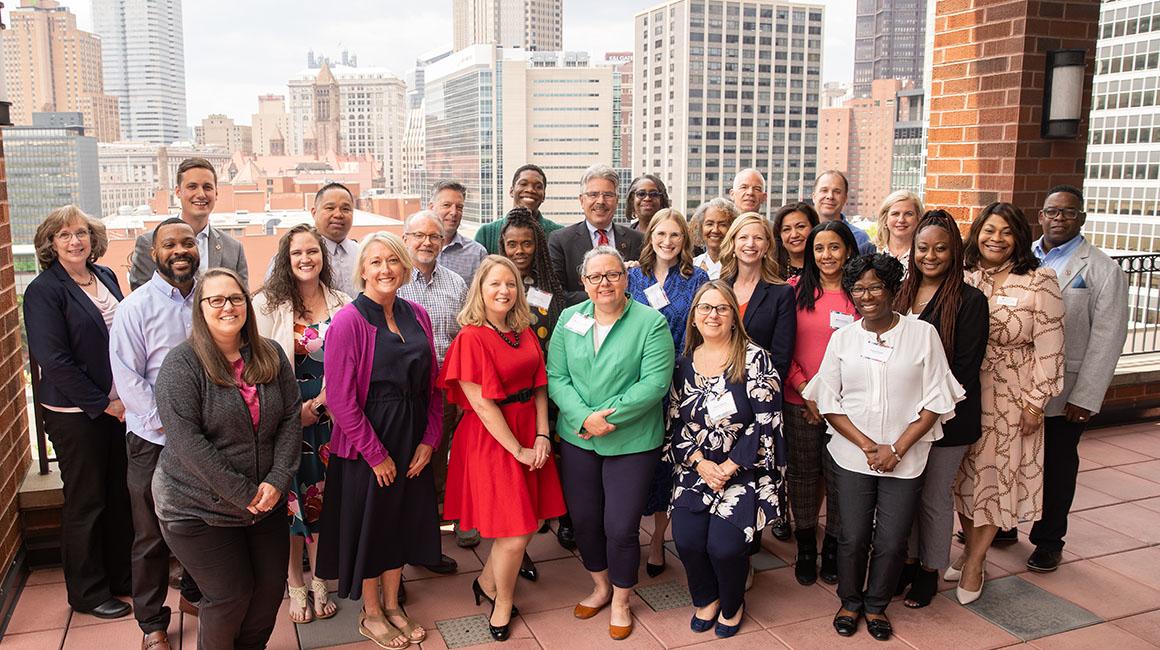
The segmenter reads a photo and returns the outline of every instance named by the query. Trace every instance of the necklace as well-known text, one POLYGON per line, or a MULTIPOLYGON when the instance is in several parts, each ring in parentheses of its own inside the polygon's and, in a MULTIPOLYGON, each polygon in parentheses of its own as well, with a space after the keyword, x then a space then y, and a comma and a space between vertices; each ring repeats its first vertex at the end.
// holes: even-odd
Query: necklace
POLYGON ((95 275, 90 272, 89 277, 87 282, 82 282, 78 281, 74 278, 73 278, 77 285, 81 287, 88 287, 93 285, 95 281, 95 275))
POLYGON ((488 323, 492 328, 508 346, 519 349, 520 341, 520 333, 514 330, 511 332, 514 337, 514 341, 508 338, 509 337, 488 319, 488 323))

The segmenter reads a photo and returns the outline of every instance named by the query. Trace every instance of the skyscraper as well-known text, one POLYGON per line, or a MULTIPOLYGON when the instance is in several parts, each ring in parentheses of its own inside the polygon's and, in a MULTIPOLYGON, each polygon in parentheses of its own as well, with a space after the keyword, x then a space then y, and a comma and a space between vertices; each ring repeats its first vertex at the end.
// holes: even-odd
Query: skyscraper
POLYGON ((123 139, 165 145, 188 138, 187 113, 181 0, 92 0, 94 32, 102 38, 102 55, 105 91, 119 100, 121 135, 123 139))
POLYGON ((670 0, 635 15, 635 101, 633 117, 633 172, 653 172, 669 183, 674 206, 689 211, 705 200, 727 194, 736 170, 755 167, 767 177, 768 205, 777 206, 809 195, 816 171, 818 121, 824 10, 823 6, 776 1, 670 0))
POLYGON ((901 83, 896 80, 875 80, 872 84, 872 97, 848 99, 841 107, 822 108, 820 116, 818 169, 839 169, 845 172, 850 184, 846 215, 874 217, 881 203, 891 191, 896 95, 901 89, 901 83))
POLYGON ((927 0, 857 0, 856 11, 854 97, 870 97, 871 81, 878 79, 896 79, 912 82, 917 88, 923 85, 923 70, 927 0))
POLYGON ((34 111, 82 112, 86 134, 102 141, 114 141, 120 138, 120 119, 117 99, 105 93, 103 87, 101 41, 92 34, 77 29, 75 15, 54 0, 21 0, 20 7, 12 11, 10 28, 0 31, 0 42, 5 50, 3 75, 13 104, 11 115, 14 124, 30 125, 34 111))
POLYGON ((453 0, 453 49, 457 51, 474 44, 493 44, 505 48, 518 48, 541 51, 557 51, 563 49, 562 26, 562 0, 453 0))

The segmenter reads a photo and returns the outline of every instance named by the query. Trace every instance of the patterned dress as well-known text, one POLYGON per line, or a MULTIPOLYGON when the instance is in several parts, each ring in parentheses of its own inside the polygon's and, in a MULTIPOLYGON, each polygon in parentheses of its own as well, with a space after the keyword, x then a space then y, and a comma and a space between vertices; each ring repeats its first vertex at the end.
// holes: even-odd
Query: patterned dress
POLYGON ((1009 274, 1002 286, 996 286, 993 276, 1010 268, 1009 264, 992 270, 975 270, 967 274, 967 283, 981 290, 988 299, 990 314, 990 333, 981 372, 982 437, 967 450, 954 485, 956 510, 970 518, 978 525, 987 524, 1013 529, 1020 521, 1036 521, 1042 516, 1044 434, 1042 424, 1034 434, 1024 436, 1019 432, 1024 403, 1042 409, 1051 398, 1062 391, 1064 355, 1064 307, 1054 271, 1041 267, 1025 275, 1009 274))
MULTIPOLYGON (((296 477, 289 491, 287 505, 290 521, 290 534, 305 536, 309 542, 317 532, 322 509, 326 465, 329 461, 331 433, 331 422, 328 416, 323 420, 303 428, 302 456, 296 477)), ((307 325, 296 323, 294 327, 294 368, 303 401, 314 399, 320 394, 323 386, 323 353, 325 333, 330 323, 329 319, 322 323, 307 325)))

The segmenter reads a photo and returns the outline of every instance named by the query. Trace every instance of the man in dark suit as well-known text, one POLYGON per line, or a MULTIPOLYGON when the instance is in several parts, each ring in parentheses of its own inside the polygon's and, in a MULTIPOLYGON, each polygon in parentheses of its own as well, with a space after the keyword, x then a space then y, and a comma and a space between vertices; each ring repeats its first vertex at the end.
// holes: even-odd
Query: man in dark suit
POLYGON ((638 232, 623 225, 614 225, 612 221, 617 208, 619 176, 610 166, 598 164, 587 169, 582 178, 579 198, 586 220, 550 233, 549 252, 554 271, 565 290, 566 305, 578 304, 587 298, 579 273, 579 267, 585 253, 598 245, 612 246, 627 260, 638 260, 644 237, 638 232))
MULTIPOLYGON (((208 223, 216 201, 217 177, 212 164, 205 159, 196 157, 184 160, 178 167, 175 194, 181 203, 181 218, 194 229, 201 261, 199 271, 217 267, 225 267, 236 271, 248 286, 247 262, 241 243, 227 234, 214 230, 208 223)), ((150 280, 156 268, 152 255, 153 235, 151 231, 142 234, 136 239, 129 279, 133 291, 150 280)))

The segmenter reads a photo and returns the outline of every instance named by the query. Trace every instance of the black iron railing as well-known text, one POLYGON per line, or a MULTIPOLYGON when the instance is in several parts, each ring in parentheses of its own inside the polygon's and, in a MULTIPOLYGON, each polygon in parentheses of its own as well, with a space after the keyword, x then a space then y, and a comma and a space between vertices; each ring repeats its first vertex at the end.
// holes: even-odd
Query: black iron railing
POLYGON ((1128 322, 1128 336, 1124 348, 1123 355, 1135 355, 1160 351, 1160 254, 1112 255, 1127 276, 1129 313, 1128 322))

